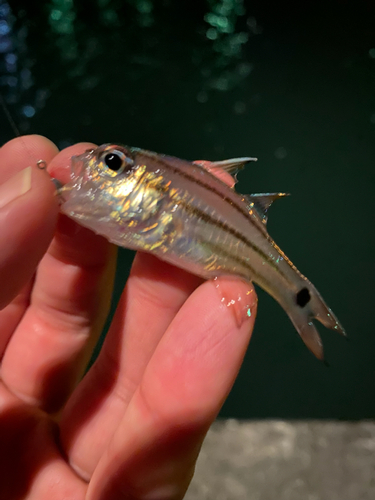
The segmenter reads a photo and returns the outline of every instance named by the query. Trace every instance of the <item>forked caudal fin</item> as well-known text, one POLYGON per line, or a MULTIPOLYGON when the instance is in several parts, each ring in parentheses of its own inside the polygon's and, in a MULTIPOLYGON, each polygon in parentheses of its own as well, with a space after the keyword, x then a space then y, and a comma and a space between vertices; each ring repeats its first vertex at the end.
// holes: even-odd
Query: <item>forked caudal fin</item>
POLYGON ((307 282, 306 287, 303 287, 294 297, 295 301, 293 307, 289 306, 286 310, 290 318, 302 339, 311 352, 320 360, 324 360, 324 355, 322 342, 319 334, 313 323, 314 318, 331 330, 335 330, 342 335, 346 336, 345 331, 336 317, 329 307, 325 303, 319 293, 311 283, 307 282))

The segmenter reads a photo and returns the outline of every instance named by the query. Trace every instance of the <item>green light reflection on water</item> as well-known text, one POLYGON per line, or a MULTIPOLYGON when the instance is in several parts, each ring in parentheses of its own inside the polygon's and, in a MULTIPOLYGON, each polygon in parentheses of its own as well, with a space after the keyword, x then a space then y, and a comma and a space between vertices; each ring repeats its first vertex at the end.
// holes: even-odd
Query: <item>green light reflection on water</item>
POLYGON ((204 20, 209 24, 215 28, 216 28, 222 33, 232 33, 234 28, 233 23, 232 24, 228 18, 229 17, 220 16, 213 13, 209 13, 204 16, 204 20))
MULTIPOLYGON (((237 63, 243 57, 243 46, 248 42, 249 36, 249 31, 255 34, 253 29, 247 23, 245 28, 243 21, 242 25, 246 31, 239 30, 239 18, 247 13, 244 4, 244 0, 208 0, 209 10, 204 16, 204 20, 209 26, 205 34, 207 39, 212 42, 211 50, 217 54, 209 85, 213 89, 221 91, 226 91, 236 85, 241 78, 246 77, 249 73, 251 69, 244 74, 241 70, 243 65, 239 66, 237 63), (234 64, 237 64, 237 68, 233 68, 234 64), (217 71, 219 69, 219 74, 214 75, 217 71)), ((253 22, 257 23, 253 18, 249 18, 253 22)))
POLYGON ((154 5, 152 0, 131 0, 128 2, 135 7, 138 12, 137 20, 138 24, 142 27, 148 27, 154 24, 155 20, 153 15, 154 5))
POLYGON ((49 23, 53 31, 58 34, 72 34, 74 31, 74 22, 76 18, 76 14, 74 10, 74 5, 72 0, 52 0, 50 4, 49 23))
POLYGON ((77 16, 75 10, 75 6, 72 0, 51 0, 48 5, 49 11, 48 21, 52 32, 56 35, 56 40, 55 42, 60 52, 61 58, 65 60, 73 60, 77 58, 78 52, 75 36, 75 21, 77 16))

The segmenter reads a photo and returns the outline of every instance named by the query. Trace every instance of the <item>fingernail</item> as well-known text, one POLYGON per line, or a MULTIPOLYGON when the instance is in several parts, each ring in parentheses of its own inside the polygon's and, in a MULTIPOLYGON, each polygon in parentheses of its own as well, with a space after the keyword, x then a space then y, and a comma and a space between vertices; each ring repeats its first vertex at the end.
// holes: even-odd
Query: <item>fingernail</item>
POLYGON ((154 500, 167 499, 180 498, 179 494, 181 494, 181 488, 177 488, 179 487, 173 485, 169 486, 166 486, 156 489, 144 494, 139 497, 143 500, 154 500))
POLYGON ((0 208, 4 207, 4 206, 13 201, 17 198, 21 196, 30 190, 31 186, 31 173, 32 167, 29 166, 19 172, 9 179, 3 184, 0 185, 0 208))

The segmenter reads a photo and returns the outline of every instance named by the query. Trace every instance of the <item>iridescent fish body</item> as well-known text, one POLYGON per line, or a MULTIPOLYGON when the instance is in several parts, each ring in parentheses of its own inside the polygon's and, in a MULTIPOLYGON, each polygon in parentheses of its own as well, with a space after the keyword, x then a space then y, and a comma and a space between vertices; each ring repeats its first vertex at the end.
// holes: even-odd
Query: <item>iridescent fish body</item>
MULTIPOLYGON (((256 283, 277 300, 287 313, 307 347, 319 358, 324 358, 321 340, 312 320, 317 319, 327 327, 344 334, 343 328, 310 281, 302 275, 271 238, 267 231, 265 213, 273 200, 283 194, 243 196, 237 193, 205 167, 204 163, 194 163, 140 149, 114 145, 104 145, 72 159, 71 181, 60 190, 62 212, 119 246, 149 252, 177 266, 207 279, 225 275, 234 275, 256 283)), ((230 171, 234 165, 247 162, 247 158, 210 164, 230 171)))

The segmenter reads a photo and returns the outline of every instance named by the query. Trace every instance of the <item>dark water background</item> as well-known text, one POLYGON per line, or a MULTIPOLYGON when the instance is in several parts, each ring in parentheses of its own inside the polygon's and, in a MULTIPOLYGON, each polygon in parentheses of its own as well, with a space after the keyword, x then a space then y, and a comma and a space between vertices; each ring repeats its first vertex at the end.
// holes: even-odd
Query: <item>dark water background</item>
MULTIPOLYGON (((252 155, 260 160, 240 174, 238 189, 242 192, 286 191, 294 195, 272 207, 268 231, 302 271, 315 284, 351 335, 348 343, 333 332, 321 328, 329 369, 313 358, 300 340, 283 310, 267 294, 259 292, 259 316, 252 341, 239 377, 220 415, 243 418, 328 418, 353 419, 375 417, 374 242, 375 100, 375 2, 333 1, 304 3, 233 0, 203 0, 199 2, 180 0, 98 0, 0 1, 0 89, 21 132, 47 135, 61 147, 80 141, 123 143, 191 159, 216 159, 252 155)), ((133 255, 125 250, 121 252, 115 297, 121 293, 133 255)), ((0 142, 14 137, 4 115, 0 119, 0 142)))

